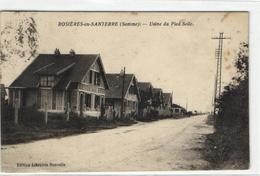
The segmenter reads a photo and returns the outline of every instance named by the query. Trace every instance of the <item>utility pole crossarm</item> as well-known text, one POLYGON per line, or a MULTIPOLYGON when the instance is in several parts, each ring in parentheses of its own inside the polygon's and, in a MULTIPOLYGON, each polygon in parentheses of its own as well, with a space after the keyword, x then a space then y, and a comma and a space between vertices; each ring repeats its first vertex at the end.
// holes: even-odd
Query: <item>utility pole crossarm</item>
POLYGON ((213 37, 210 39, 231 39, 231 37, 213 37))

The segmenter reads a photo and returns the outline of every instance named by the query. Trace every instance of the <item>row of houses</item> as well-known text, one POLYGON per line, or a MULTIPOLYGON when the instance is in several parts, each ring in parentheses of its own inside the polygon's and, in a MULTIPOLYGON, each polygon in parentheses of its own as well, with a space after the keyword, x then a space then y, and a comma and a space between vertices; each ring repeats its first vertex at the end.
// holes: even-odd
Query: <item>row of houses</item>
POLYGON ((159 88, 155 88, 150 82, 139 82, 134 74, 126 74, 125 70, 120 73, 106 73, 100 55, 89 55, 77 54, 72 50, 67 54, 61 54, 57 48, 53 54, 40 54, 15 80, 8 88, 8 104, 13 107, 24 108, 34 108, 40 111, 46 110, 52 113, 63 113, 68 111, 76 113, 83 117, 97 117, 104 116, 108 118, 134 117, 145 118, 151 114, 164 116, 168 116, 174 113, 182 113, 183 109, 172 104, 172 93, 165 93, 159 88))

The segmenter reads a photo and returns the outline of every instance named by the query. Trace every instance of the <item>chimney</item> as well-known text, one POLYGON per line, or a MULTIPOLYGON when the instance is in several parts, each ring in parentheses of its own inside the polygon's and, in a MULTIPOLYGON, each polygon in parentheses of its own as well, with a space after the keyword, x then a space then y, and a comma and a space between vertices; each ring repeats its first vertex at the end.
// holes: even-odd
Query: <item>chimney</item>
POLYGON ((70 55, 73 56, 77 55, 76 54, 74 50, 72 48, 70 51, 70 55))
POLYGON ((55 56, 60 55, 60 52, 58 48, 56 48, 54 52, 54 54, 57 55, 55 56))

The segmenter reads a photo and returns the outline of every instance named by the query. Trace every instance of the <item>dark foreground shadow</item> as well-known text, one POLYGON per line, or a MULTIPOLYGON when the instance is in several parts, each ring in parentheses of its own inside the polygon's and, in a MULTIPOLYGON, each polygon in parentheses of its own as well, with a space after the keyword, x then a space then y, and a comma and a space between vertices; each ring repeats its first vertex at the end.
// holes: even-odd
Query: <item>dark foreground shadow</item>
POLYGON ((2 145, 17 144, 22 143, 26 143, 38 140, 46 139, 51 138, 62 138, 68 136, 83 134, 88 133, 95 133, 101 130, 109 129, 113 129, 122 126, 129 126, 138 123, 136 120, 132 119, 118 120, 114 120, 108 121, 108 120, 92 118, 92 119, 75 118, 71 118, 68 122, 63 119, 59 118, 50 118, 47 125, 41 122, 30 121, 26 122, 22 122, 18 125, 14 125, 13 121, 2 121, 1 135, 1 139, 2 145))

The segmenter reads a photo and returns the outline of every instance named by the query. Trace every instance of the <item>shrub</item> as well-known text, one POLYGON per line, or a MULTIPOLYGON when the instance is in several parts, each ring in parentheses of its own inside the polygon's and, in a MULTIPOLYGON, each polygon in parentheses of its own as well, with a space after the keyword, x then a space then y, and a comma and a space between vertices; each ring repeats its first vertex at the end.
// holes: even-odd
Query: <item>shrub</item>
POLYGON ((229 85, 225 87, 223 92, 218 101, 218 113, 214 125, 215 129, 215 133, 211 136, 209 136, 206 142, 211 150, 212 154, 208 154, 210 159, 214 164, 219 164, 223 163, 227 161, 231 161, 234 163, 244 163, 244 166, 239 165, 236 167, 241 167, 248 166, 249 158, 249 128, 248 124, 249 120, 249 103, 248 80, 249 77, 248 72, 248 44, 242 42, 235 65, 237 69, 237 75, 231 80, 233 80, 229 85))

